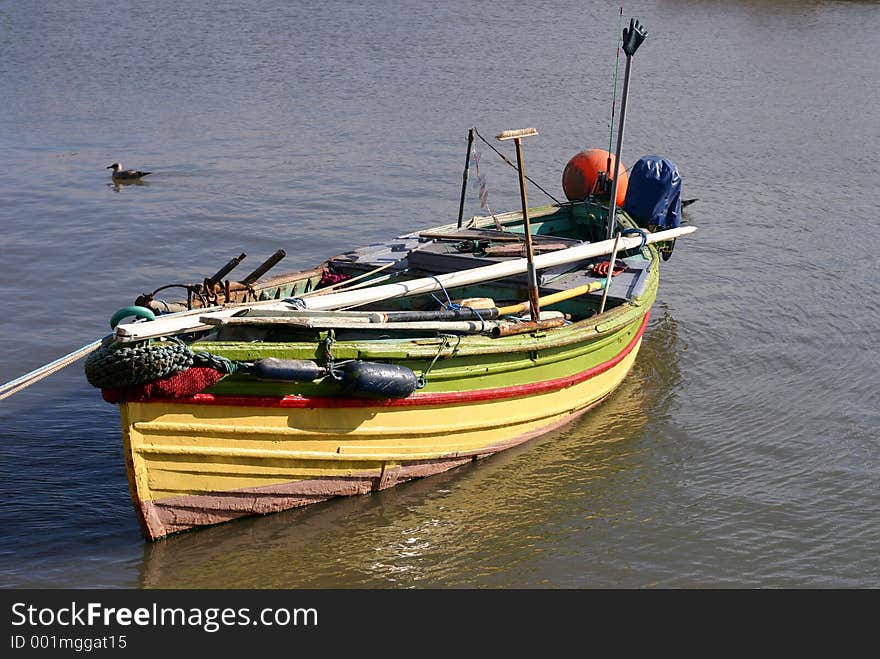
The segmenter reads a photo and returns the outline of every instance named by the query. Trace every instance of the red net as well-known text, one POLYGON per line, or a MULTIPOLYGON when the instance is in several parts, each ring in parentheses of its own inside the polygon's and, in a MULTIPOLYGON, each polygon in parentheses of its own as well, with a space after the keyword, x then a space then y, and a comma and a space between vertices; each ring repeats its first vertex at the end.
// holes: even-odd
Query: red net
POLYGON ((165 398, 174 399, 185 398, 201 392, 215 384, 224 377, 223 373, 208 367, 193 367, 169 376, 152 382, 120 388, 102 388, 102 396, 108 403, 117 403, 125 401, 143 401, 155 398, 165 398))
POLYGON ((344 281, 350 278, 350 276, 343 273, 337 272, 330 268, 328 268, 323 271, 322 277, 317 287, 318 288, 335 284, 339 282, 344 281))
MULTIPOLYGON (((610 265, 610 261, 603 261, 593 264, 591 267, 592 274, 596 276, 607 277, 610 265)), ((616 261, 614 266, 614 270, 612 274, 612 278, 627 270, 627 264, 616 261)))

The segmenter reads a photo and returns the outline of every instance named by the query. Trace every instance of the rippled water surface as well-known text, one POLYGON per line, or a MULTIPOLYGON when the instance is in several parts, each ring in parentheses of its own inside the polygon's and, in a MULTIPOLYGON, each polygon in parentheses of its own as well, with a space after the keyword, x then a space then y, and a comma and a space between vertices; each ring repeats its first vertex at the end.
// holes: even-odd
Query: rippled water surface
MULTIPOLYGON (((662 276, 660 293, 635 369, 613 397, 580 421, 489 460, 388 491, 228 524, 145 545, 131 507, 122 460, 118 411, 88 385, 79 363, 0 403, 0 585, 64 587, 880 587, 880 385, 877 331, 880 321, 876 195, 880 146, 880 6, 870 2, 653 0, 626 7, 651 33, 634 60, 623 160, 658 152, 679 164, 695 234, 680 241, 662 276)), ((287 250, 286 268, 311 267, 334 252, 456 218, 468 127, 490 136, 504 129, 537 126, 541 135, 524 143, 527 174, 560 199, 562 167, 582 147, 608 147, 618 9, 602 2, 532 2, 526 21, 501 2, 365 2, 216 2, 208 12, 165 1, 112 12, 105 3, 5 3, 0 6, 0 382, 6 382, 107 333, 110 314, 163 283, 200 280, 243 251, 251 269, 279 247, 287 250), (104 167, 114 161, 155 172, 142 185, 114 188, 104 167)), ((519 204, 515 173, 482 145, 482 165, 493 210, 510 210, 519 204)), ((479 211, 477 194, 470 190, 465 212, 479 211)), ((544 203, 540 190, 530 189, 530 202, 544 203)))

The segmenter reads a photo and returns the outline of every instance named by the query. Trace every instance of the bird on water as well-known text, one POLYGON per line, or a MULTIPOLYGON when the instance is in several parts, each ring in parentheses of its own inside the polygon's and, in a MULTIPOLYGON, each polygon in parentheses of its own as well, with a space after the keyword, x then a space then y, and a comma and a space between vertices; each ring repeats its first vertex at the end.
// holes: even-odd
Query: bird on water
POLYGON ((131 169, 127 170, 122 170, 122 163, 116 162, 107 167, 107 169, 112 169, 111 177, 115 181, 133 181, 138 180, 145 176, 149 175, 152 172, 131 169))

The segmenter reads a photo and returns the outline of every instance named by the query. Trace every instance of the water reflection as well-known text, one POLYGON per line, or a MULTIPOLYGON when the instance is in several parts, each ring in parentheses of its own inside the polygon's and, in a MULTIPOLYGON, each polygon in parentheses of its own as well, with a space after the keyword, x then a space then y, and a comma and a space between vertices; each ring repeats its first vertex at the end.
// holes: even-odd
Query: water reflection
POLYGON ((120 192, 122 188, 141 186, 147 187, 151 186, 149 182, 141 180, 114 180, 106 185, 110 186, 116 193, 120 192))
POLYGON ((145 544, 139 584, 146 588, 451 587, 486 585, 494 587, 572 585, 571 576, 553 570, 571 568, 572 560, 534 570, 549 555, 569 551, 574 559, 590 557, 584 548, 599 543, 613 525, 644 516, 640 509, 666 474, 653 448, 663 439, 656 434, 657 421, 670 416, 680 375, 676 365, 677 340, 675 322, 659 309, 647 330, 636 366, 620 388, 604 403, 571 425, 481 462, 371 495, 343 498, 301 509, 246 519, 145 544))

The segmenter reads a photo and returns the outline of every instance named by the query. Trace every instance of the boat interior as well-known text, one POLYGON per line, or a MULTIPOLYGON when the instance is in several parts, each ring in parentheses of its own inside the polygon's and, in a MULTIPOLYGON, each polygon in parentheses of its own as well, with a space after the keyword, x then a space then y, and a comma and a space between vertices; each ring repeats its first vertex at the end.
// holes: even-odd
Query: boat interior
MULTIPOLYGON (((321 290, 345 290, 440 275, 525 257, 524 223, 521 212, 473 218, 461 226, 451 225, 403 235, 388 241, 369 245, 330 258, 323 267, 333 275, 334 285, 305 292, 305 296, 320 294, 321 290)), ((605 239, 607 207, 604 203, 587 201, 549 206, 530 211, 533 253, 537 255, 605 239)), ((436 311, 446 308, 504 307, 528 300, 527 277, 525 273, 502 279, 419 295, 390 299, 353 309, 357 312, 436 311)), ((651 267, 657 267, 649 249, 638 248, 617 252, 614 275, 605 303, 607 311, 644 293, 651 267)), ((609 258, 608 254, 538 271, 539 294, 543 296, 606 280, 609 258)), ((218 328, 207 338, 217 341, 291 341, 315 340, 316 329, 278 324, 274 326, 229 326, 218 328)), ((604 292, 600 289, 584 295, 552 304, 553 313, 569 322, 576 322, 597 315, 604 292)), ((422 334, 436 334, 437 330, 424 329, 386 330, 380 338, 375 331, 342 327, 334 329, 337 340, 397 338, 422 334)), ((280 315, 276 312, 250 309, 241 313, 250 317, 280 315)), ((296 275, 289 275, 285 285, 289 288, 296 275)), ((271 297, 279 298, 279 286, 271 297)), ((519 314, 525 319, 530 318, 526 311, 519 314)), ((620 213, 622 224, 629 219, 620 213)))
MULTIPOLYGON (((356 276, 393 263, 389 270, 397 275, 412 278, 437 275, 525 257, 524 223, 520 212, 501 216, 474 218, 462 228, 451 226, 402 236, 393 241, 371 245, 335 257, 328 262, 331 268, 348 276, 356 276)), ((605 239, 607 208, 604 204, 579 202, 550 206, 532 211, 530 221, 533 237, 533 253, 537 255, 605 239)), ((607 302, 613 307, 642 294, 652 262, 651 255, 647 248, 618 251, 616 262, 625 269, 614 276, 607 302)), ((606 275, 592 266, 609 260, 609 256, 601 256, 538 271, 538 284, 541 295, 553 293, 605 279, 606 275)), ((499 296, 521 300, 526 299, 527 276, 523 274, 475 287, 489 290, 499 296)), ((454 297, 480 297, 470 286, 468 291, 456 290, 454 297)), ((600 300, 603 294, 600 289, 589 294, 594 300, 600 300)), ((581 301, 575 305, 582 309, 585 304, 581 301)), ((419 300, 409 300, 414 305, 419 300)))

